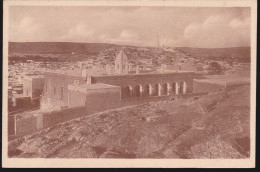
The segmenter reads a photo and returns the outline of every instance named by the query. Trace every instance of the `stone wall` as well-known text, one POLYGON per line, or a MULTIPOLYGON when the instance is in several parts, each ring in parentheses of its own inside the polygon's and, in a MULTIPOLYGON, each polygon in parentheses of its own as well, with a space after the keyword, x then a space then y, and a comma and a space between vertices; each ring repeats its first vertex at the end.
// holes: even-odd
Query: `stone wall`
MULTIPOLYGON (((162 87, 164 83, 165 84, 169 85, 169 91, 170 89, 172 94, 173 90, 173 84, 178 83, 179 86, 183 82, 185 82, 186 88, 186 93, 193 93, 193 84, 194 72, 181 72, 179 73, 169 73, 147 74, 125 75, 112 75, 98 76, 92 77, 92 83, 103 83, 118 86, 122 89, 126 86, 130 86, 133 88, 139 85, 144 88, 148 84, 152 85, 151 86, 153 90, 157 83, 162 87)), ((79 80, 79 84, 87 83, 87 79, 84 77, 65 74, 50 73, 46 72, 44 80, 44 89, 41 102, 41 107, 58 106, 68 106, 68 85, 73 83, 75 80, 79 80), (55 92, 54 90, 55 87, 55 92)), ((83 105, 84 101, 79 104, 83 105)))
POLYGON ((225 84, 221 84, 209 82, 202 81, 196 80, 194 80, 193 85, 193 93, 205 93, 210 92, 217 91, 221 89, 225 89, 225 84))
POLYGON ((32 131, 36 131, 42 128, 43 126, 43 115, 41 114, 36 114, 32 115, 24 116, 19 115, 15 115, 15 123, 16 125, 15 134, 22 135, 28 134, 32 132, 32 131))
POLYGON ((44 90, 42 95, 41 106, 41 107, 56 106, 67 106, 68 104, 68 84, 72 84, 75 80, 78 80, 80 85, 86 82, 86 78, 79 76, 74 76, 66 74, 62 74, 46 72, 45 74, 44 81, 44 90), (54 91, 54 87, 55 89, 55 94, 54 91))
POLYGON ((163 84, 167 84, 171 87, 169 88, 171 91, 173 83, 178 83, 179 86, 183 82, 187 83, 186 84, 186 93, 192 93, 193 91, 193 82, 194 74, 193 72, 187 73, 182 72, 184 73, 174 73, 154 74, 149 74, 129 75, 106 76, 94 77, 93 79, 93 83, 104 83, 119 86, 123 89, 124 87, 129 86, 134 89, 137 85, 141 85, 142 89, 143 87, 144 89, 145 85, 150 84, 153 89, 157 83, 161 86, 165 85, 163 84))
POLYGON ((120 101, 121 101, 120 96, 120 92, 121 92, 120 88, 112 88, 114 89, 110 89, 98 90, 87 95, 86 100, 86 106, 89 112, 93 113, 109 109, 121 106, 120 101))
MULTIPOLYGON (((117 95, 113 101, 108 101, 111 99, 106 98, 100 94, 95 96, 96 100, 92 101, 89 99, 90 106, 84 107, 86 106, 67 108, 50 112, 32 114, 28 115, 21 114, 17 114, 12 117, 10 116, 8 123, 8 132, 9 136, 15 134, 15 138, 30 134, 43 129, 54 126, 60 123, 81 117, 90 115, 91 114, 111 109, 118 108, 126 106, 137 105, 139 104, 162 100, 169 100, 172 96, 149 97, 143 97, 138 99, 134 98, 130 99, 126 99, 120 100, 117 95), (103 99, 103 102, 99 101, 103 99), (98 103, 95 102, 100 102, 98 103)), ((180 94, 174 96, 181 98, 187 98, 198 94, 180 94)))

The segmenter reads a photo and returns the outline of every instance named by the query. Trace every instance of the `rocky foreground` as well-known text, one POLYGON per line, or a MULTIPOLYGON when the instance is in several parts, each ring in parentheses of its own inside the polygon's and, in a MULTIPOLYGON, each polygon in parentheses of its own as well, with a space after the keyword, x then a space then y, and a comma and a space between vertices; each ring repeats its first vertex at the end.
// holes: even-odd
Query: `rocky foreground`
POLYGON ((235 88, 229 91, 222 91, 211 93, 207 95, 185 99, 173 99, 166 101, 153 102, 140 105, 110 110, 66 122, 25 137, 9 142, 9 157, 20 157, 31 158, 35 157, 44 158, 180 158, 184 159, 199 158, 249 158, 250 146, 249 132, 250 116, 250 87, 247 85, 235 88))

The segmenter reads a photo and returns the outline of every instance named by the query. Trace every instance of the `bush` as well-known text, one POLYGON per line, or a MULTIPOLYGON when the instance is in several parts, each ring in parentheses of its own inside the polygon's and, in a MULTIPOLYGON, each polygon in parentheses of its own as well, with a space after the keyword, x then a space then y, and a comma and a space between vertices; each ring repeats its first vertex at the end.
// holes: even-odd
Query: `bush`
POLYGON ((222 70, 220 64, 216 62, 211 62, 210 65, 209 70, 209 74, 222 74, 222 70))

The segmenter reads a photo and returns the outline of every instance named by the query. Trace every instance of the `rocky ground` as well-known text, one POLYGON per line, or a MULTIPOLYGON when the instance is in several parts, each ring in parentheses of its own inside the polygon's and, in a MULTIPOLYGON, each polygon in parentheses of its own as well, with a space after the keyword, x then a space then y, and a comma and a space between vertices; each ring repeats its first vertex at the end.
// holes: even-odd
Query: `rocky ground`
POLYGON ((229 91, 220 91, 197 97, 185 99, 173 99, 166 101, 161 101, 114 109, 62 123, 31 135, 18 139, 9 142, 9 157, 21 157, 30 158, 34 157, 49 158, 155 158, 180 158, 184 159, 201 158, 248 158, 250 150, 249 128, 250 110, 250 87, 247 85, 234 88, 229 91))

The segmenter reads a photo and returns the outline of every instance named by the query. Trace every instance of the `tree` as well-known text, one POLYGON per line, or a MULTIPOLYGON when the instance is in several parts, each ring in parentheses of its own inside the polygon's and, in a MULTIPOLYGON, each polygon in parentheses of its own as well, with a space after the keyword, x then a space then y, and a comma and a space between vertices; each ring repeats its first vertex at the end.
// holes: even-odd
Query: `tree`
POLYGON ((212 62, 208 65, 210 65, 209 68, 209 74, 221 74, 222 72, 220 64, 216 62, 212 62))

